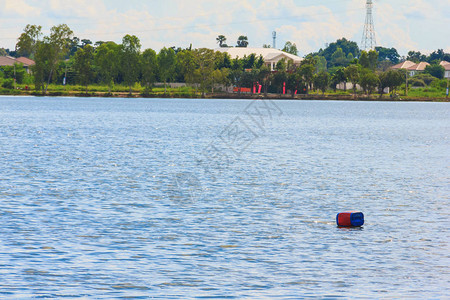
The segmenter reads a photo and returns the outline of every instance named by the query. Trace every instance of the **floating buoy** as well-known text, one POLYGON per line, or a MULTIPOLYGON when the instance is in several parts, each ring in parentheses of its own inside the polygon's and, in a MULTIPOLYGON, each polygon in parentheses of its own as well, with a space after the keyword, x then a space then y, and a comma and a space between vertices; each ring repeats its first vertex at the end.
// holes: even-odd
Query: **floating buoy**
POLYGON ((359 227, 363 225, 364 223, 364 215, 362 212, 352 211, 350 212, 346 212, 338 213, 336 217, 336 221, 338 226, 343 227, 359 227))

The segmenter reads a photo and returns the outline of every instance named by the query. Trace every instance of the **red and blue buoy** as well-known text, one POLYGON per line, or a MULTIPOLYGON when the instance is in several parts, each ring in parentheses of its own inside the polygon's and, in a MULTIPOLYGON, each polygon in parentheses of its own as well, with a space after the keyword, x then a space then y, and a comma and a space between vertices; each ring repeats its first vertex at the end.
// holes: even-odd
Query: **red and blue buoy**
POLYGON ((336 217, 337 226, 342 227, 359 227, 363 225, 364 223, 364 215, 362 212, 354 211, 349 211, 351 212, 346 212, 338 213, 336 217))

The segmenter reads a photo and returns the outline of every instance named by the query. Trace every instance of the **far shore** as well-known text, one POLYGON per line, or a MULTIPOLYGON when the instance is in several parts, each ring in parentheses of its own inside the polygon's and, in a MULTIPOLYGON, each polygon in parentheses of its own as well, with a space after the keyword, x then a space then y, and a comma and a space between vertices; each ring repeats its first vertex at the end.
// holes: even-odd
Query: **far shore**
POLYGON ((377 94, 368 96, 360 94, 355 95, 345 94, 324 94, 318 93, 302 94, 298 94, 293 97, 289 94, 277 94, 269 93, 266 98, 264 94, 232 93, 208 93, 203 96, 199 93, 193 94, 194 93, 187 94, 170 91, 166 93, 156 93, 144 94, 141 92, 114 92, 110 93, 104 92, 92 92, 84 93, 79 91, 49 92, 45 95, 31 90, 17 90, 7 93, 0 91, 0 95, 9 96, 32 96, 41 97, 45 96, 52 97, 88 97, 111 98, 174 98, 197 99, 239 99, 248 100, 261 99, 284 100, 330 100, 353 101, 375 101, 398 102, 450 102, 450 99, 445 97, 407 97, 400 95, 394 98, 384 94, 382 98, 377 94))

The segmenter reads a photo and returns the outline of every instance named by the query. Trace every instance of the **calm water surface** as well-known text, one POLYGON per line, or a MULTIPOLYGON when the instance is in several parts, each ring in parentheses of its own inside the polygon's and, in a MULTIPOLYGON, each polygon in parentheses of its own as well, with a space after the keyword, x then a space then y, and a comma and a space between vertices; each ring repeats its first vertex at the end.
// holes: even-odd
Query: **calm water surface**
POLYGON ((0 298, 124 298, 270 298, 295 299, 304 297, 449 298, 449 225, 450 107, 448 103, 407 103, 308 101, 255 102, 231 100, 102 99, 0 97, 0 298), (366 222, 362 229, 339 229, 335 224, 336 213, 348 210, 364 211, 366 222))

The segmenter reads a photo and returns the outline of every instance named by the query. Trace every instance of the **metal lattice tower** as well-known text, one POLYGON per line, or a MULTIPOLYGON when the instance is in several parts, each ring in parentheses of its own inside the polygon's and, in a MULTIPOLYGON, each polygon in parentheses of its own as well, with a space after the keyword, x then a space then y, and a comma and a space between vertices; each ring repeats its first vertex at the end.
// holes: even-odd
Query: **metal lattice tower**
POLYGON ((367 9, 366 17, 361 45, 361 50, 367 50, 374 49, 376 45, 375 28, 374 30, 373 16, 372 14, 373 4, 372 0, 367 0, 366 5, 366 11, 367 9))

